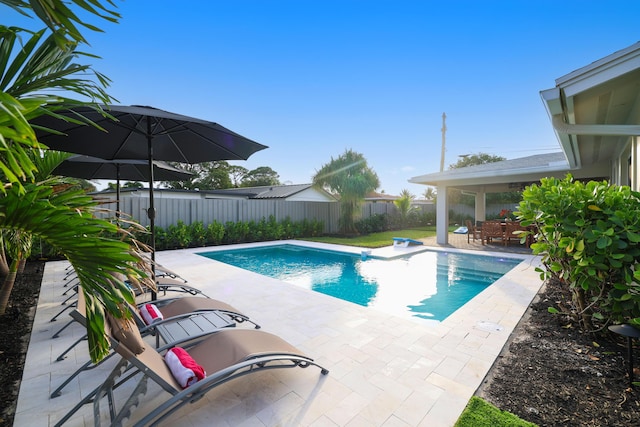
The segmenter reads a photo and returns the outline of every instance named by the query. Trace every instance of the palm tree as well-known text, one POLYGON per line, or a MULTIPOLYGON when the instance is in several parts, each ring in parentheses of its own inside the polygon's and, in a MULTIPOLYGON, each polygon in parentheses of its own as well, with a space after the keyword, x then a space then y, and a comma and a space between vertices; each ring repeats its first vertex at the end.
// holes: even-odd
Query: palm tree
POLYGON ((423 192, 422 196, 423 196, 425 200, 435 200, 437 195, 435 190, 431 187, 429 187, 423 192))
MULTIPOLYGON (((101 5, 99 0, 88 2, 81 0, 33 0, 28 3, 21 0, 2 0, 2 4, 7 5, 27 15, 33 12, 55 31, 45 38, 46 30, 34 32, 7 26, 0 26, 0 134, 0 172, 3 179, 0 188, 0 227, 4 235, 35 236, 47 241, 69 260, 77 272, 87 303, 89 350, 93 361, 101 360, 108 352, 109 344, 104 332, 104 309, 120 317, 125 316, 124 301, 133 302, 133 296, 129 288, 116 278, 119 273, 127 275, 133 285, 137 285, 146 280, 147 285, 154 286, 146 278, 143 261, 130 234, 113 223, 95 217, 96 201, 61 177, 42 179, 47 173, 33 155, 42 149, 28 120, 44 113, 55 114, 56 108, 87 103, 70 97, 51 95, 57 93, 78 96, 91 102, 108 103, 112 100, 105 90, 109 80, 89 67, 74 62, 83 55, 75 49, 84 39, 73 22, 83 24, 67 6, 71 4, 109 20, 114 20, 117 16, 101 5), (22 45, 15 42, 22 36, 29 37, 22 45)), ((28 248, 16 246, 9 254, 16 261, 28 248)), ((4 299, 7 289, 3 289, 0 295, 0 305, 4 299)))
POLYGON ((415 197, 414 195, 410 193, 408 189, 403 189, 400 194, 400 197, 393 202, 398 209, 400 214, 402 224, 405 225, 407 221, 409 215, 412 210, 412 203, 415 197))
POLYGON ((355 223, 355 215, 366 194, 378 188, 380 184, 377 174, 367 165, 367 161, 362 154, 347 149, 341 156, 322 166, 313 178, 313 184, 340 196, 340 205, 341 209, 340 228, 344 234, 356 234, 355 223))

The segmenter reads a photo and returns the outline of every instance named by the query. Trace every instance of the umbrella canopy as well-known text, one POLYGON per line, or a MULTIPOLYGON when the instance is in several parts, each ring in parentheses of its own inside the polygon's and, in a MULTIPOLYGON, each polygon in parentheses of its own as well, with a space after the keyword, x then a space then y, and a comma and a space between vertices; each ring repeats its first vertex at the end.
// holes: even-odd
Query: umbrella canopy
MULTIPOLYGON (((59 166, 54 169, 53 173, 59 175, 85 179, 89 180, 102 179, 116 180, 116 216, 119 216, 120 206, 120 180, 137 181, 144 181, 151 182, 151 178, 149 174, 148 164, 146 160, 133 160, 129 159, 115 160, 106 160, 94 157, 83 155, 74 155, 64 160, 59 166)), ((173 167, 161 161, 153 161, 153 179, 156 181, 182 181, 190 179, 193 175, 192 173, 179 169, 173 167)))
POLYGON ((148 142, 152 140, 153 159, 193 164, 207 161, 226 160, 246 160, 254 153, 267 147, 242 136, 216 123, 173 113, 151 107, 106 105, 102 109, 110 116, 85 105, 56 113, 77 120, 80 115, 100 126, 104 131, 93 126, 64 121, 52 116, 44 115, 33 120, 32 124, 52 129, 63 134, 53 134, 38 130, 37 134, 39 141, 52 149, 110 160, 119 159, 149 159, 148 142))
MULTIPOLYGON (((63 161, 59 166, 54 169, 53 173, 59 175, 85 179, 90 180, 103 179, 108 180, 149 181, 150 179, 147 161, 126 159, 116 160, 106 160, 94 157, 83 155, 74 155, 63 161)), ((154 181, 182 181, 187 180, 193 177, 192 173, 173 167, 162 161, 153 161, 154 169, 154 181)))
MULTIPOLYGON (((104 105, 100 107, 109 115, 88 106, 80 106, 65 110, 56 111, 56 114, 68 117, 70 122, 50 115, 43 115, 30 122, 35 126, 38 140, 52 149, 110 160, 123 159, 146 159, 148 163, 150 183, 154 181, 153 160, 173 161, 193 164, 207 161, 228 160, 246 160, 254 153, 268 147, 244 137, 216 123, 173 113, 151 107, 134 106, 104 105), (80 115, 101 127, 76 123, 80 115), (59 133, 52 133, 39 128, 45 128, 59 133)), ((150 185, 150 206, 148 212, 150 220, 152 257, 155 261, 155 211, 153 195, 153 185, 150 185)))

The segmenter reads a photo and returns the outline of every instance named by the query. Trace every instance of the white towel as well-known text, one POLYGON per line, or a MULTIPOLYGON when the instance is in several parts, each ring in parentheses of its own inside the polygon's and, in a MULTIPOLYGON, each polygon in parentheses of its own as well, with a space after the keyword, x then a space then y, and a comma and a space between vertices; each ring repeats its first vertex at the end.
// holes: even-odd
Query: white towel
POLYGON ((206 377, 206 373, 203 367, 198 364, 189 354, 187 351, 180 347, 174 347, 165 353, 165 360, 174 377, 182 388, 186 388, 200 380, 204 379, 206 377))
POLYGON ((140 307, 140 312, 141 316, 146 324, 150 325, 156 322, 163 320, 163 316, 159 309, 153 304, 147 303, 140 307))

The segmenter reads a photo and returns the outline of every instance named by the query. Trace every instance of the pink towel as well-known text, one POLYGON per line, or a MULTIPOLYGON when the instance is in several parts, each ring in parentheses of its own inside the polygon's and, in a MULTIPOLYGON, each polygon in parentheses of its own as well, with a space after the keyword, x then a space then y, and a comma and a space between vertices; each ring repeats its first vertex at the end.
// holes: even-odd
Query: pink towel
POLYGON ((165 353, 165 361, 170 369, 176 381, 180 384, 182 388, 186 388, 200 380, 204 379, 206 377, 206 373, 203 367, 198 364, 189 354, 187 351, 180 347, 174 347, 165 353))
POLYGON ((140 312, 141 316, 146 324, 150 325, 156 322, 163 320, 163 315, 155 305, 150 303, 147 303, 140 307, 140 312))

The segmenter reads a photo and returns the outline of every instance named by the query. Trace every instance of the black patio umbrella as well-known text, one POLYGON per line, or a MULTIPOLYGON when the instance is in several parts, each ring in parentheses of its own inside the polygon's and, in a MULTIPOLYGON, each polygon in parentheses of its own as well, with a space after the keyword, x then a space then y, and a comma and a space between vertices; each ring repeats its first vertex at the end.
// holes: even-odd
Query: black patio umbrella
MULTIPOLYGON (((173 113, 147 106, 102 105, 103 112, 87 106, 80 106, 65 110, 56 111, 56 114, 65 116, 69 121, 62 120, 52 115, 43 115, 31 121, 36 129, 38 140, 52 149, 110 160, 123 159, 143 159, 148 161, 150 183, 154 181, 153 160, 173 161, 193 164, 207 161, 228 160, 246 160, 254 153, 268 147, 244 137, 216 123, 173 113), (77 122, 79 117, 84 117, 102 128, 77 122)), ((148 212, 151 234, 152 258, 155 262, 155 210, 153 196, 153 186, 150 185, 150 206, 148 212)))
MULTIPOLYGON (((64 160, 59 166, 54 169, 53 173, 58 175, 85 179, 90 180, 102 179, 109 180, 116 179, 116 216, 119 216, 120 206, 120 180, 152 182, 149 173, 148 165, 147 161, 142 159, 136 160, 127 159, 117 160, 107 160, 85 155, 74 155, 64 160)), ((153 172, 155 181, 184 181, 193 177, 192 173, 173 167, 162 161, 153 161, 153 172)))

